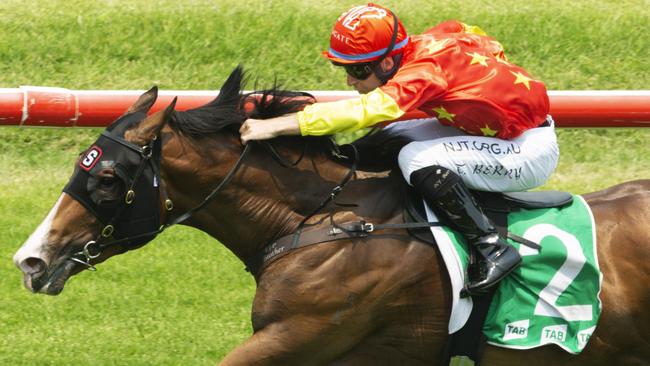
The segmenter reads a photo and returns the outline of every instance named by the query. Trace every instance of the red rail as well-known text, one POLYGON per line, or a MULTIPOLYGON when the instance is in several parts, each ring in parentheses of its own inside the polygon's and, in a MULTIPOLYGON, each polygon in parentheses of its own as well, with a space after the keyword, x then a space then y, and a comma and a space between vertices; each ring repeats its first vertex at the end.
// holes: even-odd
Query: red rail
MULTIPOLYGON (((125 91, 71 90, 59 88, 25 86, 20 88, 0 89, 0 125, 79 127, 106 126, 122 114, 137 98, 144 91, 125 91)), ((551 112, 558 127, 650 127, 650 89, 637 91, 549 91, 551 112)), ((159 97, 152 111, 166 107, 174 97, 178 96, 177 109, 182 110, 193 108, 207 103, 217 95, 218 91, 164 91, 159 91, 159 97)), ((312 91, 318 101, 331 101, 355 96, 357 92, 339 91, 312 91)), ((424 117, 423 113, 409 113, 400 119, 410 119, 424 117)))

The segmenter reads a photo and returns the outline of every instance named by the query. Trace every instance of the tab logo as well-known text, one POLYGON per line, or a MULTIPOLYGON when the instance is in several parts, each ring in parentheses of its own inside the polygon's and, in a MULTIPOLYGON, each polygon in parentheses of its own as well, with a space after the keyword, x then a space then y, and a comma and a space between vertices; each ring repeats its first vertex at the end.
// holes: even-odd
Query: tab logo
POLYGON ((516 339, 520 339, 527 338, 528 334, 529 324, 530 323, 529 318, 525 320, 518 321, 514 322, 505 324, 504 332, 503 341, 506 341, 516 339))
POLYGON ((585 348, 591 336, 595 330, 595 326, 592 327, 584 330, 583 330, 577 333, 578 348, 581 350, 585 348))
POLYGON ((567 325, 566 324, 562 325, 557 325, 545 327, 542 329, 541 336, 541 344, 554 343, 561 343, 565 342, 566 338, 567 330, 567 325))
POLYGON ((370 18, 381 19, 387 16, 387 10, 379 8, 370 6, 358 6, 351 9, 339 17, 339 21, 341 22, 343 26, 353 31, 354 31, 359 24, 361 19, 366 18, 370 18))
POLYGON ((103 154, 102 150, 96 146, 92 146, 85 154, 81 159, 79 164, 82 169, 86 171, 91 170, 95 166, 99 159, 103 154))

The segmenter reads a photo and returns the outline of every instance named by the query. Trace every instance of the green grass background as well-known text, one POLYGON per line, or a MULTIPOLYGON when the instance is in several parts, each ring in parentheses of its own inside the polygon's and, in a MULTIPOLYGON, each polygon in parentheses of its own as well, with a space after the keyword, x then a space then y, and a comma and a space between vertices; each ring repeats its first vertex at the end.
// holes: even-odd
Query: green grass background
MULTIPOLYGON (((54 203, 71 172, 75 155, 90 144, 100 132, 96 129, 0 128, 0 365, 212 365, 250 334, 249 313, 255 284, 238 260, 213 239, 200 232, 183 227, 173 228, 144 248, 103 263, 97 273, 82 273, 71 280, 60 297, 33 296, 22 288, 21 277, 10 258, 54 203)), ((332 67, 319 56, 326 47, 331 26, 339 13, 355 3, 349 1, 121 0, 86 1, 78 0, 1 0, 0 5, 0 88, 27 85, 59 86, 74 89, 148 89, 153 83, 164 89, 216 89, 238 62, 243 64, 259 87, 270 86, 276 77, 288 88, 346 90, 343 72, 332 67)), ((418 33, 440 21, 452 18, 479 25, 502 42, 511 60, 526 67, 537 78, 545 81, 549 89, 650 89, 650 10, 650 1, 508 1, 504 0, 449 2, 412 0, 381 2, 394 10, 411 33, 418 33)), ((631 179, 650 178, 650 131, 641 129, 559 130, 562 154, 559 169, 544 188, 588 192, 631 179)))

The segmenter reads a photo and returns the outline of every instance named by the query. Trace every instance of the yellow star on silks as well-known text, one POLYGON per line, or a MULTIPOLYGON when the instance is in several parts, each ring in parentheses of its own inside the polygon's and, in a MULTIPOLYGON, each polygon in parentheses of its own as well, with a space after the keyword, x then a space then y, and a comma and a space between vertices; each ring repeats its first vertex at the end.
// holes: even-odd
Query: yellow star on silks
POLYGON ((516 75, 516 81, 515 79, 514 84, 518 84, 520 83, 524 84, 527 88, 529 91, 530 89, 530 81, 534 81, 534 80, 528 77, 527 77, 520 72, 516 72, 510 71, 515 77, 516 75))
POLYGON ((467 55, 472 57, 472 59, 470 63, 470 65, 476 64, 480 64, 487 67, 488 66, 486 61, 489 57, 481 55, 475 52, 471 53, 466 52, 467 55))
POLYGON ((454 122, 453 118, 454 118, 456 114, 451 113, 446 110, 443 106, 441 106, 437 108, 433 108, 433 111, 437 113, 437 117, 439 120, 442 119, 446 119, 450 121, 450 122, 454 122))
POLYGON ((445 41, 443 40, 438 40, 432 39, 432 42, 430 43, 426 46, 424 48, 428 49, 431 54, 432 52, 432 54, 437 52, 444 48, 444 45, 445 41))
POLYGON ((480 129, 484 136, 492 137, 496 135, 498 131, 493 130, 486 124, 484 128, 480 128, 480 129))

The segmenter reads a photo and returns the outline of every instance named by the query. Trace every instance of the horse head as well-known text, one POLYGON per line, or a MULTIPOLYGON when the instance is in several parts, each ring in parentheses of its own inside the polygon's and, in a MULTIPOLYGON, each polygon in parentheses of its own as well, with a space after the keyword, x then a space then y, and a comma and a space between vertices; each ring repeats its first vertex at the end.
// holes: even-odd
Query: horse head
POLYGON ((112 256, 140 246, 154 237, 159 225, 163 206, 159 204, 159 167, 160 141, 156 138, 174 110, 175 99, 166 109, 147 117, 147 113, 157 99, 157 87, 146 92, 129 108, 125 114, 112 123, 92 145, 77 158, 73 174, 54 206, 43 221, 14 256, 14 261, 24 274, 24 284, 30 291, 56 295, 61 292, 68 278, 86 268, 93 269, 95 264, 102 262, 112 256))
MULTIPOLYGON (((300 217, 278 207, 277 202, 290 200, 288 193, 276 192, 273 200, 242 194, 251 191, 269 193, 271 181, 286 187, 282 179, 263 172, 271 162, 267 152, 260 149, 252 155, 265 155, 260 159, 251 158, 247 167, 240 174, 246 187, 228 187, 222 192, 214 192, 214 186, 220 187, 244 149, 239 140, 238 129, 247 117, 265 118, 294 111, 310 101, 304 98, 292 99, 293 95, 274 89, 255 93, 256 97, 241 92, 243 73, 239 66, 231 74, 215 100, 201 107, 183 112, 174 111, 175 99, 166 109, 147 115, 157 98, 157 87, 146 92, 119 118, 113 122, 89 148, 80 155, 75 164, 74 173, 50 212, 14 256, 14 262, 23 273, 25 286, 30 291, 54 295, 60 293, 69 278, 85 269, 95 270, 95 265, 113 256, 143 246, 168 226, 181 223, 199 228, 225 242, 252 242, 251 238, 268 229, 264 227, 254 230, 241 225, 233 229, 232 220, 233 212, 248 206, 249 212, 239 213, 254 225, 258 209, 270 209, 280 227, 292 226, 286 222, 299 221, 300 217), (204 209, 202 203, 217 193, 230 195, 221 200, 222 207, 204 209)), ((252 248, 238 248, 230 248, 243 259, 252 248)), ((293 192, 298 190, 296 183, 291 183, 293 192)), ((278 150, 287 153, 281 145, 278 150)), ((310 206, 316 198, 310 197, 310 206)))

